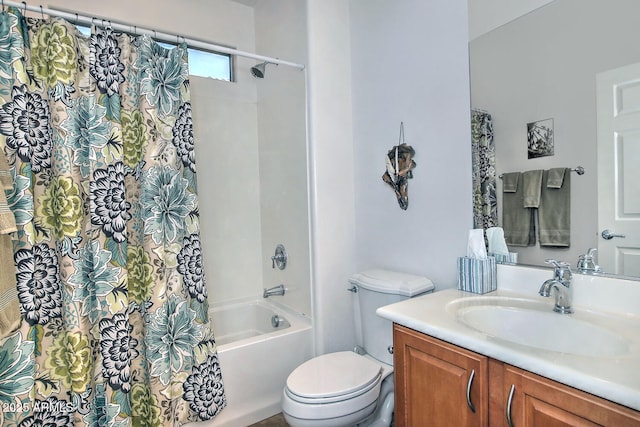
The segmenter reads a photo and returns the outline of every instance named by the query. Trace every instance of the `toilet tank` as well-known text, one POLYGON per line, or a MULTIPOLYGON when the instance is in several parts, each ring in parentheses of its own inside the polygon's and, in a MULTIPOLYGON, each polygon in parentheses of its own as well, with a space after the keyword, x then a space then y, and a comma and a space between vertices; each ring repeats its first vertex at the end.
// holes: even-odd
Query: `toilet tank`
POLYGON ((367 353, 378 360, 393 366, 393 355, 389 350, 393 344, 392 323, 376 314, 377 308, 433 291, 434 285, 427 277, 379 269, 373 269, 354 274, 348 281, 357 288, 357 295, 359 318, 355 318, 357 327, 361 328, 362 346, 367 353))

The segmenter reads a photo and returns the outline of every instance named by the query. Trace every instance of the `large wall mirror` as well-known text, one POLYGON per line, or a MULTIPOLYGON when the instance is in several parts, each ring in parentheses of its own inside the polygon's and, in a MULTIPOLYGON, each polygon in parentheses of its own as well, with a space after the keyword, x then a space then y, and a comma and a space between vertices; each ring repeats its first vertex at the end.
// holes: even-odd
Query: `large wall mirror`
MULTIPOLYGON (((518 264, 544 265, 544 260, 551 258, 568 262, 575 267, 580 256, 590 248, 597 248, 596 261, 606 273, 640 277, 640 250, 633 241, 640 233, 626 231, 626 239, 615 238, 608 241, 602 238, 602 210, 612 210, 627 225, 640 220, 640 136, 640 117, 633 122, 634 130, 623 135, 615 132, 616 155, 620 163, 611 167, 600 164, 605 157, 599 146, 603 130, 599 124, 598 102, 603 103, 603 94, 597 95, 598 80, 612 70, 640 62, 640 26, 637 22, 640 11, 640 0, 553 0, 493 29, 470 40, 470 72, 472 108, 484 110, 492 114, 496 163, 496 176, 509 172, 583 166, 585 175, 571 174, 571 244, 569 248, 521 247, 510 247, 511 251, 518 252, 518 264), (554 152, 552 156, 528 158, 527 145, 527 123, 553 119, 554 152), (626 204, 600 184, 599 175, 619 186, 625 184, 624 193, 630 201, 626 204), (604 254, 607 250, 617 252, 614 260, 604 254), (608 209, 614 203, 623 210, 608 209)), ((640 99, 640 83, 627 85, 630 92, 616 101, 618 106, 640 99)), ((497 179, 498 211, 502 217, 502 181, 497 179)), ((478 7, 480 0, 468 0, 476 4, 470 10, 470 22, 476 17, 472 10, 478 7)), ((486 0, 488 7, 494 7, 501 2, 486 0)), ((615 224, 608 226, 616 233, 615 224)), ((640 82, 640 71, 635 78, 640 82)))

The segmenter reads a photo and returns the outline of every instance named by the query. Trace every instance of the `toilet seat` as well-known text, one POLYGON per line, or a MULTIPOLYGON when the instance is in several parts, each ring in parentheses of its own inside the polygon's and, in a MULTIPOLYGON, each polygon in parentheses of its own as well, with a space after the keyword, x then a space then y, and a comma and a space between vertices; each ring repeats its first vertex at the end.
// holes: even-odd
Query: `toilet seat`
POLYGON ((288 392, 300 402, 313 403, 326 403, 348 399, 364 393, 374 387, 379 382, 382 371, 382 367, 377 363, 363 356, 350 351, 345 351, 327 354, 308 360, 293 371, 287 379, 286 386, 288 392))
POLYGON ((287 380, 283 396, 283 411, 290 416, 300 419, 315 420, 343 417, 362 413, 365 417, 375 409, 375 404, 378 398, 384 370, 382 366, 367 357, 348 351, 322 355, 305 362, 293 371, 287 380))

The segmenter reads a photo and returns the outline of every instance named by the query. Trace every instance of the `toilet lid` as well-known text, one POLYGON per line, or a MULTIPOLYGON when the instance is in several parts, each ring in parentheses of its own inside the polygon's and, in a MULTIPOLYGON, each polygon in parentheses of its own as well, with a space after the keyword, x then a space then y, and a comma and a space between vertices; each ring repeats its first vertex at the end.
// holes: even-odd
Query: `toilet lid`
POLYGON ((378 380, 382 369, 380 365, 367 358, 350 351, 344 351, 322 355, 307 361, 294 370, 289 376, 286 383, 288 390, 296 395, 306 398, 329 398, 349 394, 365 388, 378 380))

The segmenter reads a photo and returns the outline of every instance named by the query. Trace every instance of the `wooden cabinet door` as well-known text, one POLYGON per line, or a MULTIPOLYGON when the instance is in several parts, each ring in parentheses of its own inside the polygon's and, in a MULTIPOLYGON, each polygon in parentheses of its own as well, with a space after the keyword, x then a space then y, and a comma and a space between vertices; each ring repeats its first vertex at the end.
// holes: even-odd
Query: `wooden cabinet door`
MULTIPOLYGON (((631 409, 517 368, 505 364, 502 389, 501 393, 504 398, 504 413, 506 418, 509 396, 512 386, 514 391, 510 407, 511 418, 513 427, 541 426, 548 427, 585 427, 600 426, 623 427, 640 426, 640 413, 631 409)), ((497 383, 490 386, 496 387, 497 383)))
POLYGON ((395 425, 408 427, 449 426, 463 427, 468 426, 488 427, 488 358, 461 348, 430 337, 399 325, 394 325, 395 405, 395 425))

